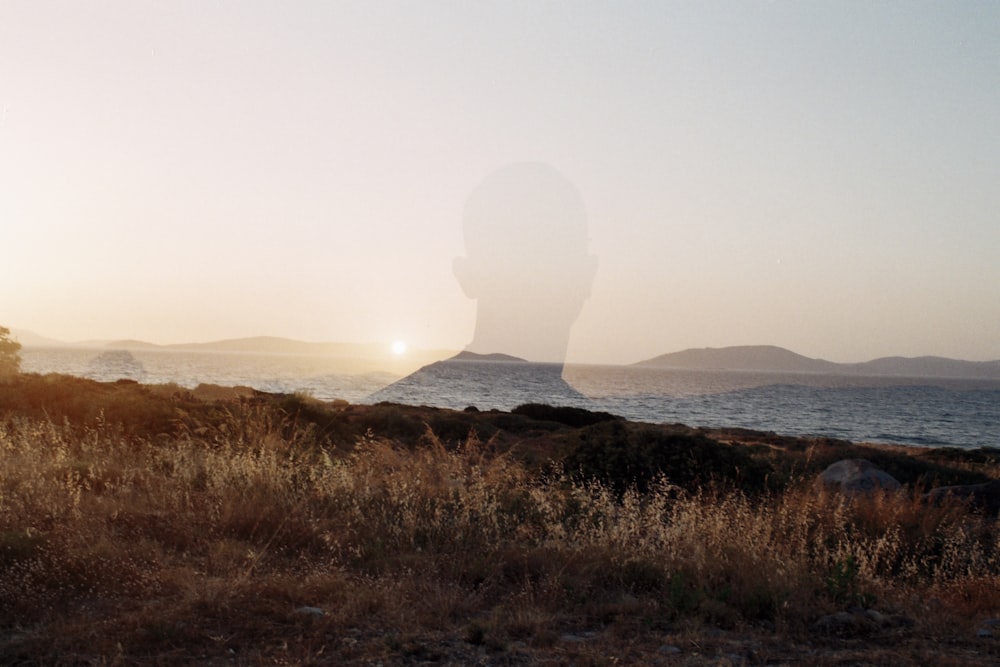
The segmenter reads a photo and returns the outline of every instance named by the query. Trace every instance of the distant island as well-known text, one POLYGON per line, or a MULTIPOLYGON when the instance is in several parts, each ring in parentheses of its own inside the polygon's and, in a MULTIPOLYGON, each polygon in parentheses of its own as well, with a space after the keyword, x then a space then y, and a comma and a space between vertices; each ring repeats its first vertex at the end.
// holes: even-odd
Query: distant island
POLYGON ((860 363, 840 363, 807 357, 777 346, 761 345, 715 348, 694 348, 662 355, 632 364, 640 367, 710 371, 716 370, 875 376, 1000 379, 1000 361, 976 362, 951 359, 936 356, 906 357, 886 357, 860 363))
POLYGON ((447 360, 452 361, 481 361, 504 362, 512 362, 529 363, 525 359, 511 355, 500 353, 492 353, 486 354, 476 353, 465 350, 447 360))

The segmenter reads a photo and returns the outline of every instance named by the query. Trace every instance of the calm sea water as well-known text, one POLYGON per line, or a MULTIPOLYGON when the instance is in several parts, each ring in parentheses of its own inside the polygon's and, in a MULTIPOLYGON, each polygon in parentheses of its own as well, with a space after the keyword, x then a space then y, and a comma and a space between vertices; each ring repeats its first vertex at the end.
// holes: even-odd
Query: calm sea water
POLYGON ((743 372, 702 372, 611 366, 567 366, 563 375, 572 391, 567 392, 550 388, 551 365, 472 361, 464 362, 457 376, 454 366, 428 368, 418 381, 391 385, 398 377, 384 372, 358 373, 342 360, 291 355, 226 354, 194 352, 35 349, 22 351, 25 372, 58 372, 106 381, 128 378, 147 383, 174 383, 191 389, 201 383, 250 386, 264 391, 288 393, 303 391, 325 401, 340 398, 357 403, 386 399, 416 404, 462 409, 474 402, 479 409, 510 409, 529 400, 570 405, 611 412, 636 421, 682 423, 693 426, 740 427, 792 435, 822 435, 858 441, 957 447, 1000 446, 1000 381, 845 376, 743 372))

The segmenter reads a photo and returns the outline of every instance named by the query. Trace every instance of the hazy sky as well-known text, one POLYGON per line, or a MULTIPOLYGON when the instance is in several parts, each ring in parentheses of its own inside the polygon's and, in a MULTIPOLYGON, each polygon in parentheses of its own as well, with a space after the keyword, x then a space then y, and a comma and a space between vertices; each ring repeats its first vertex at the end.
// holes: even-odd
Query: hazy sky
POLYGON ((408 341, 412 346, 459 349, 471 339, 476 310, 452 274, 453 259, 463 254, 462 211, 465 200, 488 173, 510 162, 533 160, 553 165, 575 184, 587 205, 591 253, 599 259, 591 293, 571 333, 569 361, 625 363, 689 347, 768 343, 838 362, 894 354, 1000 360, 1000 3, 990 2, 371 2, 57 2, 3 0, 0 4, 0 323, 62 339, 139 338, 167 344, 267 334, 319 341, 408 341))

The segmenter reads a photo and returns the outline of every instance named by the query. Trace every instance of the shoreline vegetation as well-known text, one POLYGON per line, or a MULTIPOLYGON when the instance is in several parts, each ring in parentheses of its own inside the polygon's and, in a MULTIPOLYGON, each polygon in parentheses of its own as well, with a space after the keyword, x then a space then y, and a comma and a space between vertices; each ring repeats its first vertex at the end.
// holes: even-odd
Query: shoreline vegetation
POLYGON ((319 401, 304 395, 267 394, 247 388, 104 383, 61 375, 20 374, 0 382, 0 664, 210 664, 755 665, 992 665, 1000 661, 1000 531, 996 519, 955 500, 929 504, 922 495, 932 487, 981 483, 1000 478, 1000 450, 908 448, 739 430, 639 423, 585 410, 534 405, 503 412, 319 401), (836 460, 868 459, 902 483, 900 492, 851 496, 816 488, 815 477, 836 460))

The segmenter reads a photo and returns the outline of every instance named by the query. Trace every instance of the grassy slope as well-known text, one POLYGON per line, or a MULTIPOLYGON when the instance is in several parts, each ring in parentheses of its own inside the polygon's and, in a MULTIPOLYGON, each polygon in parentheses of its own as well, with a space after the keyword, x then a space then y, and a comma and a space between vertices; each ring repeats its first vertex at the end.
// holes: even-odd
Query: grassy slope
POLYGON ((673 658, 657 648, 677 645, 686 664, 714 664, 714 654, 735 653, 750 661, 798 660, 810 664, 840 664, 863 655, 873 664, 994 664, 1000 649, 974 634, 980 620, 1000 615, 1000 558, 996 523, 954 507, 929 508, 918 502, 921 487, 997 478, 1000 462, 997 451, 908 450, 740 431, 703 432, 682 426, 635 424, 590 413, 537 407, 512 413, 455 411, 387 405, 355 406, 218 388, 147 387, 126 382, 105 384, 60 376, 19 376, 0 391, 0 663, 312 664, 443 662, 607 664, 673 658), (813 475, 835 459, 858 456, 873 460, 912 488, 898 497, 848 503, 810 490, 813 475), (816 631, 815 620, 858 605, 876 609, 901 622, 831 634, 816 631))

